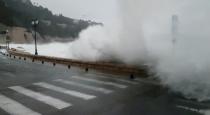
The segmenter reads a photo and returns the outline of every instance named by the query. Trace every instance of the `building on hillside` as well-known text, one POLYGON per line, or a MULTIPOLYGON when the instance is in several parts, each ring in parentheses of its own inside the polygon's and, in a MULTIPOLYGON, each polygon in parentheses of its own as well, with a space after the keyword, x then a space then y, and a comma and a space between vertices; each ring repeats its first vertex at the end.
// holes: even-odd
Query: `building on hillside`
POLYGON ((27 29, 20 27, 13 27, 9 29, 9 34, 11 41, 11 42, 21 44, 28 43, 32 43, 34 40, 31 32, 27 31, 27 29))

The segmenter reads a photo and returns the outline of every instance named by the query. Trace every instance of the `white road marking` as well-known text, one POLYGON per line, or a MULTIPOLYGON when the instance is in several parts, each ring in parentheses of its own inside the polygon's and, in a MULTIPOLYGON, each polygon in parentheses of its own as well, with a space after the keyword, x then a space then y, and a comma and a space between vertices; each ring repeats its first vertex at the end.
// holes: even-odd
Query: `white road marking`
POLYGON ((154 81, 150 81, 146 79, 140 78, 135 78, 136 81, 144 83, 149 84, 160 86, 161 86, 161 83, 156 82, 154 81))
POLYGON ((33 84, 44 88, 45 88, 55 91, 66 94, 76 97, 81 98, 85 100, 87 100, 91 99, 96 98, 96 96, 83 93, 82 93, 75 91, 67 89, 53 85, 47 83, 41 82, 39 83, 35 83, 33 84))
POLYGON ((61 109, 66 108, 72 105, 59 99, 54 98, 40 93, 39 92, 35 92, 33 91, 20 86, 15 86, 13 87, 8 87, 11 89, 17 92, 32 98, 36 100, 40 101, 44 103, 54 107, 58 109, 61 109))
POLYGON ((178 105, 175 107, 182 109, 194 112, 198 113, 202 113, 202 111, 198 109, 192 108, 185 106, 178 105))
MULTIPOLYGON (((102 75, 98 75, 95 77, 103 78, 110 79, 118 81, 127 83, 135 85, 140 84, 137 82, 124 79, 122 79, 114 77, 109 77, 102 75)), ((88 74, 88 76, 96 76, 94 75, 88 74)))
MULTIPOLYGON (((134 81, 136 82, 140 82, 149 84, 161 86, 162 84, 158 82, 149 80, 147 79, 142 78, 138 77, 140 78, 135 78, 134 81)), ((98 75, 106 76, 106 75, 114 77, 116 77, 116 76, 109 74, 105 74, 101 73, 98 75)))
POLYGON ((5 96, 0 94, 0 108, 7 112, 8 114, 15 115, 41 115, 41 114, 32 110, 17 102, 5 96))
POLYGON ((61 79, 56 79, 58 80, 54 80, 54 81, 62 83, 69 85, 71 85, 84 88, 89 89, 95 91, 101 92, 105 94, 108 94, 114 92, 111 90, 99 87, 92 86, 83 84, 70 81, 68 81, 61 79))
POLYGON ((176 99, 176 101, 179 101, 183 103, 187 103, 193 105, 203 106, 204 107, 209 108, 210 106, 206 104, 193 101, 184 99, 176 99))
POLYGON ((127 86, 125 85, 120 84, 112 82, 104 81, 97 80, 95 79, 87 78, 76 76, 72 76, 72 78, 81 80, 85 81, 92 82, 100 84, 114 86, 120 88, 127 88, 127 86))
POLYGON ((209 110, 205 109, 207 110, 203 109, 198 109, 192 108, 185 106, 180 105, 176 105, 176 107, 182 109, 194 112, 201 114, 208 115, 210 115, 210 110, 209 110))
POLYGON ((206 110, 202 113, 204 113, 204 115, 210 115, 210 110, 206 110))

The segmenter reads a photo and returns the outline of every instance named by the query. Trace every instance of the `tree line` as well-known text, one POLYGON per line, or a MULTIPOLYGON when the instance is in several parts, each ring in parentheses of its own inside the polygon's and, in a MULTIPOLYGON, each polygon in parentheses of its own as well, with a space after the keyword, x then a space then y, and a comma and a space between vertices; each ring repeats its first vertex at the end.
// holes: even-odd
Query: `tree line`
POLYGON ((81 31, 91 25, 95 25, 98 24, 102 25, 101 23, 91 22, 93 21, 78 20, 66 17, 60 14, 59 15, 55 15, 49 10, 39 5, 35 5, 29 0, 0 0, 0 23, 2 23, 8 26, 15 26, 27 28, 29 32, 32 27, 31 23, 33 19, 37 19, 39 20, 39 24, 37 30, 40 34, 42 37, 47 36, 65 38, 76 38, 81 31))

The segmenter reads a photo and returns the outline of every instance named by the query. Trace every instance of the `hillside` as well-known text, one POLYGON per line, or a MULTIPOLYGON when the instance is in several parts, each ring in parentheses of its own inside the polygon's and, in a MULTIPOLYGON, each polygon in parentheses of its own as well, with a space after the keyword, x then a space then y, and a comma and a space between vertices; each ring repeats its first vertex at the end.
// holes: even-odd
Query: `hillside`
POLYGON ((48 9, 41 6, 35 5, 29 0, 0 0, 0 23, 2 23, 5 25, 12 27, 21 27, 25 28, 30 31, 31 31, 32 28, 31 23, 32 20, 37 19, 41 22, 40 23, 37 30, 42 37, 45 38, 46 36, 62 38, 75 38, 78 36, 79 32, 91 25, 100 24, 95 22, 89 21, 79 20, 66 17, 61 14, 57 15, 55 15, 50 11, 48 9))

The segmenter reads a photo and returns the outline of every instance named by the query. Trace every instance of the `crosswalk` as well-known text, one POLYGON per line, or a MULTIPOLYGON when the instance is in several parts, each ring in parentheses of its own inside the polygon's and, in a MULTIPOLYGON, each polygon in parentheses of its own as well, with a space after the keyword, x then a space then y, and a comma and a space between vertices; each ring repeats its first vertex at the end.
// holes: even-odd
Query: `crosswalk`
POLYGON ((93 86, 82 84, 77 82, 77 84, 74 80, 74 82, 70 81, 67 81, 62 79, 58 79, 54 81, 62 83, 64 83, 64 84, 76 86, 91 90, 100 92, 106 94, 112 93, 114 91, 105 88, 93 86))
POLYGON ((41 114, 30 109, 19 103, 18 102, 6 97, 7 96, 1 95, 0 96, 0 108, 7 112, 9 113, 7 114, 16 115, 41 115, 41 114))
POLYGON ((41 82, 43 83, 35 83, 33 84, 44 88, 45 88, 56 91, 62 93, 73 96, 84 99, 85 100, 87 100, 95 98, 96 96, 86 94, 71 90, 66 89, 61 87, 58 87, 47 83, 41 82))
MULTIPOLYGON (((83 101, 93 100, 99 96, 101 96, 97 94, 108 95, 110 95, 116 91, 119 90, 124 90, 130 86, 137 85, 139 84, 139 82, 133 81, 117 78, 111 78, 103 76, 98 79, 86 76, 71 76, 71 77, 60 79, 56 79, 49 81, 44 81, 33 83, 28 86, 12 86, 7 88, 7 89, 24 96, 28 97, 28 98, 39 102, 49 106, 55 109, 56 110, 60 110, 74 106, 75 103, 64 100, 50 94, 43 93, 43 92, 48 91, 52 91, 59 94, 67 96, 69 98, 76 98, 83 101), (29 87, 31 86, 43 89, 41 91, 32 89, 29 87), (89 90, 95 92, 94 94, 88 94, 86 90, 89 90), (77 88, 84 90, 84 92, 80 91, 82 90, 77 90, 77 88), (116 81, 111 81, 114 80, 116 81), (110 88, 113 87, 115 88, 110 88)), ((32 108, 34 107, 29 107, 20 102, 20 100, 8 97, 7 95, 1 93, 1 90, 0 93, 0 109, 11 115, 43 115, 43 113, 34 109, 32 108)))
POLYGON ((78 76, 72 76, 72 78, 85 81, 91 82, 99 84, 108 85, 120 88, 125 89, 123 88, 127 88, 127 86, 122 84, 111 82, 107 81, 103 81, 95 79, 82 77, 78 76))
MULTIPOLYGON (((137 81, 133 81, 124 79, 120 79, 115 77, 110 77, 103 75, 98 75, 97 77, 101 78, 114 80, 119 81, 126 83, 133 84, 133 85, 137 85, 139 83, 137 81)), ((90 77, 94 75, 92 74, 87 74, 87 76, 91 76, 90 77)), ((110 76, 111 76, 111 75, 110 74, 110 76)))
POLYGON ((71 104, 65 102, 59 99, 54 98, 50 96, 45 95, 38 92, 35 92, 33 91, 20 86, 13 86, 15 87, 11 87, 9 88, 17 92, 32 98, 47 104, 52 106, 58 109, 61 109, 71 106, 71 104))

